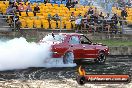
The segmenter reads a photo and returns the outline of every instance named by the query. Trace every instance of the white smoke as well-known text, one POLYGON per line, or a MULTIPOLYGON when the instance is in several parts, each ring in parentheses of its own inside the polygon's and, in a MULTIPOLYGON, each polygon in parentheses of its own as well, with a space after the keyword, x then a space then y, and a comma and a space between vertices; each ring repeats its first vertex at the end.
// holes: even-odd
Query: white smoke
MULTIPOLYGON (((63 67, 67 66, 63 64, 59 62, 60 63, 56 62, 58 63, 53 63, 53 61, 51 57, 50 58, 51 53, 50 51, 51 47, 52 46, 46 43, 39 44, 32 42, 31 43, 27 42, 25 38, 17 38, 7 41, 0 41, 0 70, 9 70, 18 69, 22 69, 30 67, 63 67)), ((74 66, 72 65, 66 65, 69 66, 74 66)))

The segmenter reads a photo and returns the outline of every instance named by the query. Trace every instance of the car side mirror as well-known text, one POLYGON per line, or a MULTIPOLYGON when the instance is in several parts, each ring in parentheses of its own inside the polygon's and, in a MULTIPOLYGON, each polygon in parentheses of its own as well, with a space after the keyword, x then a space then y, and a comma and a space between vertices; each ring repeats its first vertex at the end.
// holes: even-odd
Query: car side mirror
POLYGON ((84 41, 82 39, 81 44, 84 44, 84 41))

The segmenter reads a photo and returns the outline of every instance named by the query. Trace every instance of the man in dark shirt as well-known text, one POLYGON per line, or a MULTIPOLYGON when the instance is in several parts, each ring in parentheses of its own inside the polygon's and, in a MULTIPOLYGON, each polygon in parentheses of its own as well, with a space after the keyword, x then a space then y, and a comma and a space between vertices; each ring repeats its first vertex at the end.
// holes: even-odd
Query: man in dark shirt
POLYGON ((111 19, 114 24, 117 24, 119 22, 117 20, 118 18, 116 14, 114 14, 111 19))
POLYGON ((17 7, 16 2, 14 2, 12 6, 12 8, 13 8, 17 9, 15 10, 18 11, 18 5, 17 7))
POLYGON ((97 31, 98 21, 98 14, 96 12, 95 14, 90 16, 90 25, 93 27, 94 31, 97 31))
POLYGON ((92 15, 94 12, 91 6, 88 11, 88 15, 92 15))
POLYGON ((34 10, 33 13, 34 11, 34 16, 35 16, 37 15, 35 14, 40 12, 40 9, 38 5, 37 4, 35 8, 34 6, 34 10))
POLYGON ((102 11, 99 15, 103 20, 104 18, 103 13, 102 11))
POLYGON ((116 14, 115 13, 111 19, 112 23, 110 25, 112 29, 112 32, 115 31, 115 35, 118 31, 117 26, 118 22, 118 18, 116 14))
POLYGON ((71 1, 69 0, 68 1, 66 4, 66 6, 69 10, 72 6, 71 1))
POLYGON ((17 30, 19 30, 21 26, 21 21, 20 23, 19 17, 16 12, 14 12, 14 16, 10 16, 11 22, 12 23, 8 25, 15 27, 14 26, 14 22, 15 24, 16 31, 17 30))
POLYGON ((57 28, 58 26, 58 22, 60 19, 59 15, 57 13, 53 16, 53 20, 57 21, 56 22, 57 28))
POLYGON ((124 10, 121 11, 121 15, 123 18, 124 20, 127 16, 127 12, 125 7, 124 10))

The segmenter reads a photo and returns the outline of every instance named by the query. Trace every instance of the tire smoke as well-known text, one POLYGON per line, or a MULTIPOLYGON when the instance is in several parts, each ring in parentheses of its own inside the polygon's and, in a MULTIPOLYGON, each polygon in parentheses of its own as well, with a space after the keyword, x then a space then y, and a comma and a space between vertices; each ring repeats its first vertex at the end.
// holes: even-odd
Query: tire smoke
POLYGON ((37 44, 33 42, 32 43, 28 43, 25 38, 16 38, 5 42, 4 41, 0 41, 0 70, 7 70, 18 69, 22 69, 30 67, 39 67, 43 65, 44 64, 43 61, 48 58, 50 58, 50 45, 45 43, 41 44, 37 44))
POLYGON ((17 38, 6 41, 4 41, 0 40, 0 71, 6 70, 23 69, 30 67, 72 67, 76 65, 70 65, 72 64, 67 65, 63 64, 62 61, 62 59, 57 59, 57 60, 53 58, 51 58, 51 54, 50 49, 51 49, 51 45, 47 43, 42 43, 38 44, 34 42, 30 42, 30 43, 25 40, 27 39, 20 37, 22 38, 17 38), (59 62, 60 60, 61 62, 59 62))

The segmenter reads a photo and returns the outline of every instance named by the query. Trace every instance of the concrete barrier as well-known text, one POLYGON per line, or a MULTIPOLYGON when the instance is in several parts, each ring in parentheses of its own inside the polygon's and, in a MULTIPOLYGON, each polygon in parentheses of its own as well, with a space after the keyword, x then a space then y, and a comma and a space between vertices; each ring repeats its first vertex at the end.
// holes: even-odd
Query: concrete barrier
POLYGON ((132 55, 132 46, 119 46, 115 47, 109 47, 110 51, 109 49, 110 52, 110 55, 132 55))

